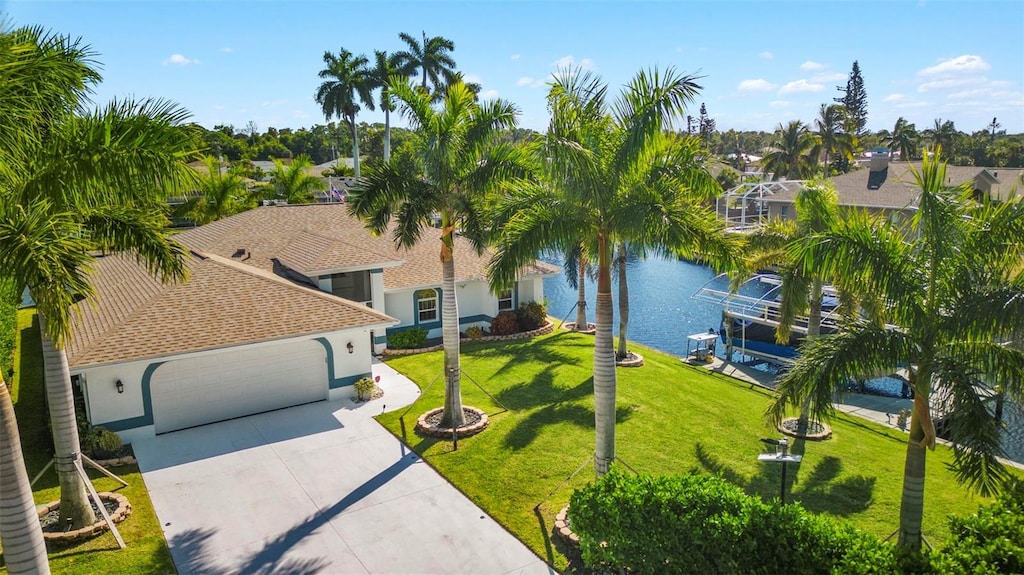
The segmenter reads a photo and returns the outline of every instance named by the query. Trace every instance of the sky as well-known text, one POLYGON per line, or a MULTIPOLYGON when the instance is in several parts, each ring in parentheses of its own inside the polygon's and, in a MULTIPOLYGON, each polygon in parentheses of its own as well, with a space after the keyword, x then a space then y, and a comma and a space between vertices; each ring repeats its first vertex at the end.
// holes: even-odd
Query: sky
MULTIPOLYGON (((720 130, 771 130, 791 120, 814 121, 820 105, 839 96, 855 60, 859 62, 868 98, 868 130, 891 129, 901 115, 921 129, 931 127, 935 119, 950 120, 964 133, 985 129, 994 116, 1008 133, 1024 133, 1024 2, 1017 0, 995 2, 934 0, 842 1, 581 1, 463 2, 428 0, 413 2, 376 1, 94 1, 0 0, 0 20, 16 26, 34 24, 81 39, 96 51, 103 79, 92 97, 98 103, 128 96, 165 98, 183 105, 203 127, 229 123, 240 130, 253 121, 259 130, 308 127, 326 122, 314 98, 325 51, 336 53, 342 48, 373 58, 373 50, 398 51, 405 47, 398 34, 442 36, 455 42, 454 59, 465 77, 482 85, 484 99, 503 98, 520 108, 519 126, 543 132, 549 120, 544 100, 552 73, 567 65, 590 69, 606 81, 613 96, 641 69, 668 68, 700 76, 701 91, 687 113, 697 117, 702 102, 720 130)), ((356 121, 383 122, 383 113, 363 109, 356 121)))

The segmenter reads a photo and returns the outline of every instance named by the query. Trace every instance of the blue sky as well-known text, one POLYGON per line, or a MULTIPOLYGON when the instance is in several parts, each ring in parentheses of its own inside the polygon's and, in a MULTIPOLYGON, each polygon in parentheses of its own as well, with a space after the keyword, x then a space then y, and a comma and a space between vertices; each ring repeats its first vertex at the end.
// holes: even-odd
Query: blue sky
MULTIPOLYGON (((626 2, 622 1, 496 2, 199 1, 74 2, 0 0, 0 11, 14 25, 37 24, 82 38, 97 51, 104 79, 94 95, 97 102, 127 95, 165 97, 186 106, 201 125, 231 124, 240 129, 252 120, 260 128, 296 128, 325 122, 313 98, 324 51, 337 52, 340 47, 372 57, 373 50, 400 51, 399 33, 441 35, 454 41, 457 67, 484 87, 484 96, 508 99, 521 108, 520 126, 540 130, 546 128, 545 82, 560 64, 572 63, 597 71, 616 92, 641 68, 673 66, 683 71, 702 74, 703 90, 691 112, 695 116, 702 101, 720 128, 773 130, 778 123, 796 119, 812 121, 820 104, 833 101, 856 59, 860 64, 868 96, 868 129, 891 128, 900 115, 926 129, 937 118, 954 121, 962 132, 983 129, 995 116, 1009 133, 1024 133, 1024 2, 901 1, 626 2)), ((364 111, 359 121, 383 121, 381 113, 364 111)))

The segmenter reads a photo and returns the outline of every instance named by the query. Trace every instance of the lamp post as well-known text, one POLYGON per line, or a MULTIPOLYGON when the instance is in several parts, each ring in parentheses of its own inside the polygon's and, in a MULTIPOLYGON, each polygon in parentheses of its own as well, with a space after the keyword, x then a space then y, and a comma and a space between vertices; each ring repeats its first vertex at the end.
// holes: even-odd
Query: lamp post
POLYGON ((785 490, 787 469, 787 464, 791 462, 798 463, 802 460, 802 456, 789 454, 788 449, 789 444, 787 438, 778 439, 762 438, 761 441, 766 444, 775 446, 775 452, 762 453, 758 455, 758 461, 773 463, 782 463, 782 469, 780 491, 780 501, 784 506, 786 502, 786 494, 785 490))

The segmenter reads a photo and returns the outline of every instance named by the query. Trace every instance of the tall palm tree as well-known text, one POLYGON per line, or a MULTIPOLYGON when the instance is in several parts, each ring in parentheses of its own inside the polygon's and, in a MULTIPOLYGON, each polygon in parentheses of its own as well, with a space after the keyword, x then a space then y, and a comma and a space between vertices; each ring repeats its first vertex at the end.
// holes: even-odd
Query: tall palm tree
POLYGON ((853 161, 854 148, 856 141, 855 136, 845 131, 846 117, 845 106, 838 104, 828 105, 822 104, 819 111, 819 116, 815 121, 817 131, 816 133, 823 157, 823 168, 822 173, 825 178, 830 176, 830 161, 840 157, 844 158, 849 161, 853 161))
POLYGON ((413 70, 406 63, 404 58, 397 53, 389 55, 385 51, 375 50, 374 55, 374 66, 371 72, 372 83, 375 89, 380 89, 379 104, 385 115, 385 132, 384 137, 383 160, 386 164, 390 160, 391 142, 390 114, 394 109, 394 105, 389 88, 391 77, 397 75, 412 76, 413 70))
POLYGON ((320 105, 327 121, 333 116, 345 121, 350 130, 353 144, 353 166, 356 178, 360 176, 358 137, 356 119, 361 103, 374 110, 374 101, 372 97, 373 84, 367 58, 362 55, 356 56, 344 48, 340 48, 337 55, 325 51, 323 57, 325 67, 318 74, 324 80, 316 91, 315 100, 320 105))
POLYGON ((455 72, 455 62, 451 55, 455 48, 454 42, 441 36, 427 37, 423 30, 421 41, 406 33, 400 33, 399 38, 408 45, 406 50, 399 51, 396 55, 412 75, 418 70, 421 75, 420 88, 431 93, 435 102, 441 100, 446 85, 456 83, 455 72))
POLYGON ((935 411, 942 412, 955 452, 951 468, 958 480, 986 495, 999 488, 1008 475, 996 457, 1001 454, 999 422, 988 412, 981 390, 998 382, 1010 398, 1024 398, 1024 350, 1007 344, 1024 326, 1024 278, 1020 268, 1024 255, 1024 204, 1019 196, 1003 203, 974 201, 970 184, 947 187, 945 163, 926 157, 914 180, 921 191, 918 209, 907 230, 861 212, 845 219, 830 231, 802 239, 792 250, 797 261, 816 266, 817 273, 836 278, 843 284, 881 295, 887 303, 884 313, 894 326, 853 320, 838 334, 823 336, 805 345, 795 366, 778 382, 779 397, 768 413, 777 421, 789 405, 799 405, 810 396, 812 413, 820 417, 831 410, 832 393, 851 379, 906 369, 914 397, 900 508, 899 545, 917 549, 921 546, 926 450, 935 448, 935 411))
POLYGON ((485 248, 486 228, 480 216, 485 194, 513 175, 523 172, 520 156, 511 145, 493 143, 503 131, 514 128, 517 110, 513 104, 500 100, 477 104, 471 91, 459 82, 448 87, 440 110, 433 108, 429 94, 395 78, 390 88, 414 131, 422 174, 411 173, 386 163, 360 181, 348 196, 349 211, 364 221, 368 230, 378 235, 391 231, 396 246, 407 248, 420 242, 435 213, 441 217, 440 259, 442 268, 441 319, 445 361, 446 389, 441 426, 457 428, 465 424, 461 400, 459 350, 459 317, 455 291, 455 263, 453 257, 456 229, 481 254, 485 248))
POLYGON ((271 172, 271 182, 276 198, 284 199, 290 204, 302 204, 309 203, 313 200, 315 192, 320 191, 326 188, 326 184, 323 178, 309 174, 306 169, 312 166, 312 162, 308 156, 300 155, 293 160, 289 166, 279 159, 274 160, 275 169, 271 172))
POLYGON ((816 144, 814 136, 809 130, 807 126, 798 120, 794 120, 785 125, 779 124, 773 136, 771 146, 764 157, 764 169, 773 173, 773 181, 781 178, 798 179, 809 176, 814 170, 816 160, 812 153, 816 144))
POLYGON ((597 261, 597 293, 594 368, 595 420, 595 472, 604 475, 615 457, 615 411, 616 381, 612 326, 611 266, 614 243, 620 234, 630 238, 636 230, 647 229, 650 238, 662 238, 666 247, 673 249, 722 246, 718 224, 710 210, 693 201, 686 185, 665 176, 662 184, 630 189, 660 156, 658 152, 669 138, 663 131, 684 114, 684 105, 692 102, 699 89, 695 76, 679 74, 670 68, 664 75, 656 71, 638 73, 610 108, 605 101, 607 86, 591 72, 576 69, 560 70, 549 91, 548 104, 552 114, 543 156, 551 158, 542 182, 520 181, 498 202, 495 251, 489 264, 489 277, 495 285, 511 285, 518 270, 544 248, 566 246, 581 242, 591 245, 597 261))
MULTIPOLYGON (((199 145, 194 132, 184 124, 188 113, 171 103, 151 100, 114 102, 92 112, 83 111, 88 88, 99 76, 80 68, 55 78, 54 93, 63 95, 48 108, 39 112, 36 135, 2 152, 9 168, 0 181, 0 212, 9 231, 0 250, 0 268, 19 285, 27 286, 41 313, 47 400, 54 439, 56 468, 61 488, 61 523, 70 520, 74 529, 96 521, 77 469, 82 463, 70 379, 64 347, 70 328, 70 300, 53 296, 55 290, 77 296, 87 294, 86 267, 94 250, 135 252, 157 276, 180 279, 184 273, 184 249, 166 238, 166 194, 194 188, 196 174, 186 163, 195 156, 199 145), (68 247, 81 251, 81 257, 54 260, 42 241, 29 242, 38 234, 58 228, 72 231, 78 242, 68 247)), ((51 39, 37 30, 28 32, 27 44, 58 52, 58 58, 79 58, 74 50, 59 53, 63 48, 47 44, 51 39)), ((63 38, 64 47, 74 44, 63 38)))
POLYGON ((902 161, 909 161, 915 157, 917 152, 917 148, 920 137, 914 124, 908 122, 904 117, 899 117, 896 122, 893 131, 881 140, 887 144, 890 149, 890 157, 893 151, 898 151, 902 161))
POLYGON ((176 215, 190 220, 200 225, 212 222, 254 207, 255 203, 249 194, 244 180, 235 172, 221 170, 220 163, 216 157, 206 156, 203 161, 207 172, 199 176, 198 194, 190 197, 175 210, 176 215))

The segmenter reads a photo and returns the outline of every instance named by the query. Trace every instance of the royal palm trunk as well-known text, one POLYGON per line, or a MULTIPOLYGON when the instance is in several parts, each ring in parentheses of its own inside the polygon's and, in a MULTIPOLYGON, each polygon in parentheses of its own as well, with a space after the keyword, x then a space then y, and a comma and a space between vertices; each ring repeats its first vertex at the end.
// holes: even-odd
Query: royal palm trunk
POLYGON ((390 157, 391 132, 390 125, 390 115, 389 110, 385 107, 384 111, 385 115, 385 129, 383 149, 383 160, 385 164, 389 163, 390 157))
POLYGON ((3 546, 4 559, 8 571, 11 575, 30 574, 50 574, 45 544, 22 454, 20 438, 12 402, 7 386, 0 374, 0 542, 3 546))
MULTIPOLYGON (((821 312, 822 308, 822 282, 819 278, 814 278, 811 284, 811 288, 806 338, 809 340, 816 338, 820 335, 820 329, 822 316, 821 312)), ((811 395, 801 404, 801 409, 798 421, 798 434, 806 434, 809 423, 809 416, 811 395)))
POLYGON ((54 461, 60 487, 60 525, 66 525, 70 518, 72 530, 96 523, 96 517, 89 502, 86 487, 76 468, 81 465, 81 450, 67 357, 63 348, 56 348, 46 333, 45 319, 41 319, 41 335, 47 399, 54 445, 54 461))
POLYGON ((353 142, 353 163, 354 175, 357 180, 360 176, 360 171, 359 152, 357 128, 354 115, 349 120, 353 142))
POLYGON ((585 283, 586 261, 584 254, 581 252, 578 260, 577 277, 577 284, 578 296, 575 329, 578 331, 587 330, 589 326, 587 318, 586 309, 587 308, 585 283))
POLYGON ((924 436, 923 428, 920 418, 915 410, 911 418, 910 433, 907 446, 900 510, 898 545, 916 549, 920 548, 922 541, 922 530, 926 459, 926 450, 920 443, 924 436))
POLYGON ((619 330, 617 358, 624 359, 628 356, 627 341, 627 335, 629 316, 629 305, 627 275, 626 262, 626 247, 624 243, 620 243, 619 247, 618 270, 618 276, 619 284, 618 288, 619 326, 619 330))
POLYGON ((453 246, 453 230, 447 216, 443 222, 444 230, 441 254, 443 276, 442 281, 442 333, 444 352, 444 363, 446 387, 444 409, 440 425, 444 427, 458 428, 465 425, 465 420, 461 396, 460 380, 461 376, 460 363, 460 342, 458 310, 455 289, 455 270, 452 252, 453 246))
POLYGON ((598 240, 599 247, 594 365, 595 425, 596 431, 595 460, 595 471, 599 477, 607 473, 610 465, 615 457, 616 388, 615 356, 612 336, 613 306, 611 291, 609 241, 603 233, 598 240))

